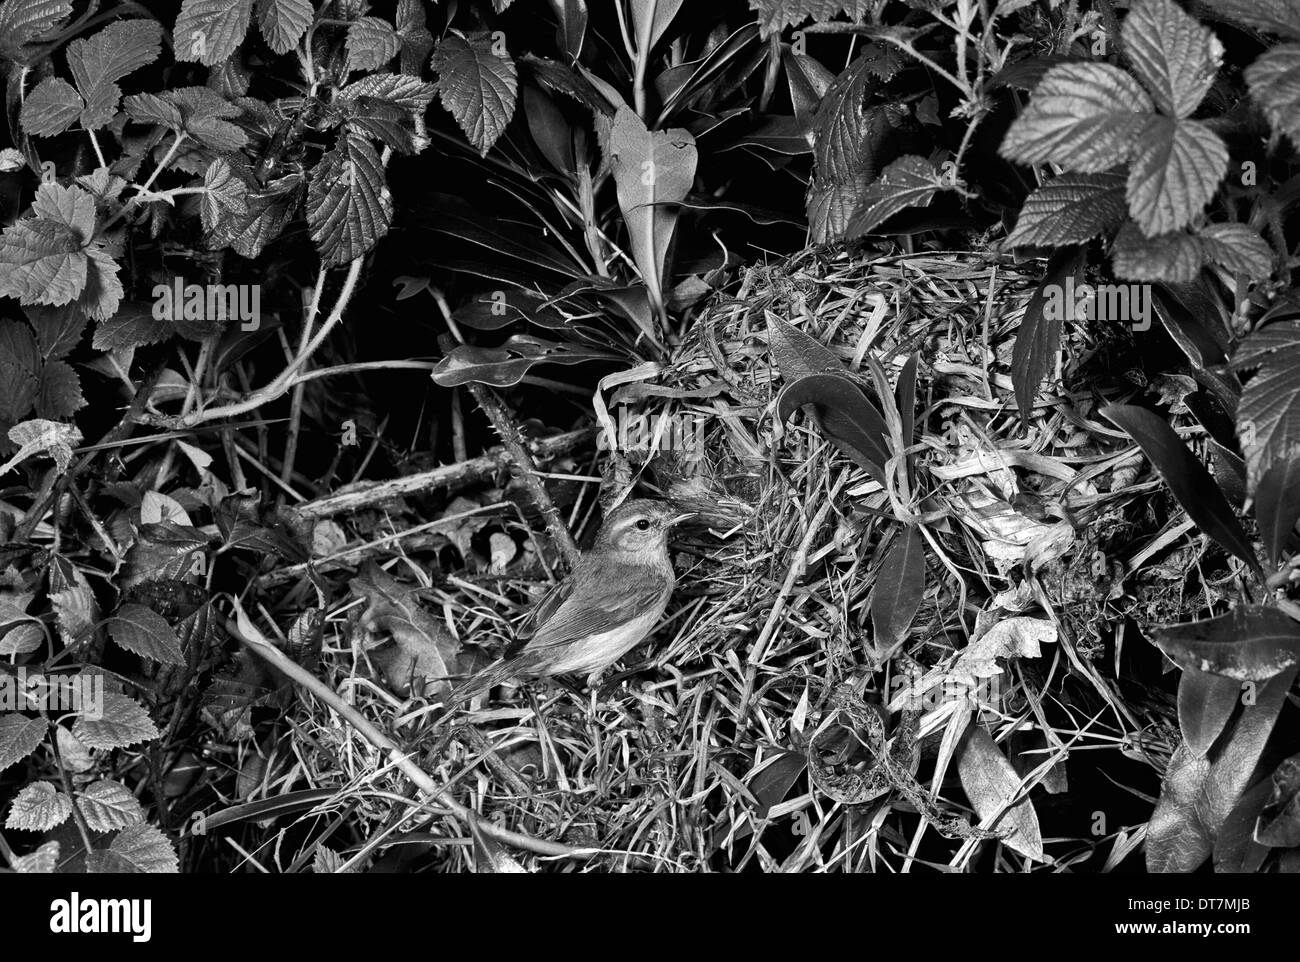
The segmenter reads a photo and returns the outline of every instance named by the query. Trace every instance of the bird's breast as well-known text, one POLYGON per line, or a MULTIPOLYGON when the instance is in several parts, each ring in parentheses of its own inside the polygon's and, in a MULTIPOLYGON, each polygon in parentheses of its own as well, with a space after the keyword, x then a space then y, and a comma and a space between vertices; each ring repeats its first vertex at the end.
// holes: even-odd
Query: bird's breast
POLYGON ((653 629, 661 616, 666 605, 666 598, 665 604, 649 610, 607 631, 590 635, 582 641, 569 647, 548 670, 547 674, 588 673, 603 669, 616 661, 642 641, 653 629))

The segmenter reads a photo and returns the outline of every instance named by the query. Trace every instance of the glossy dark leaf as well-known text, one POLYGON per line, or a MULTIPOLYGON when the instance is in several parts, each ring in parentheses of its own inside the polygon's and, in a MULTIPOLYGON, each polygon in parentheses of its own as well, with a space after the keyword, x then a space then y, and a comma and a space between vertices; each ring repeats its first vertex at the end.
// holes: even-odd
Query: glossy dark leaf
POLYGON ((884 485, 883 466, 890 457, 886 439, 887 429, 882 414, 856 384, 844 376, 835 374, 820 374, 803 377, 783 389, 778 399, 778 418, 783 423, 798 407, 812 405, 822 432, 844 454, 884 485))
POLYGON ((1156 628, 1153 633, 1154 643, 1182 668, 1190 667, 1240 681, 1263 681, 1300 662, 1300 624, 1276 608, 1253 605, 1239 605, 1227 614, 1199 621, 1156 628))
POLYGON ((870 607, 876 655, 883 657, 904 639, 924 596, 925 584, 924 542, 918 529, 912 524, 903 528, 890 546, 877 572, 871 596, 870 607))
POLYGON ((1255 493, 1255 512, 1268 558, 1274 565, 1278 563, 1300 517, 1300 457, 1292 457, 1283 461, 1276 461, 1261 477, 1255 493))
POLYGON ((768 327, 769 345, 781 376, 789 384, 809 375, 843 371, 846 367, 837 355, 808 334, 784 321, 771 312, 766 312, 768 327))
POLYGON ((1128 405, 1109 405, 1101 410, 1102 414, 1130 435, 1161 475, 1189 516, 1204 532, 1226 549, 1246 562, 1258 576, 1262 576, 1262 569, 1232 509, 1208 472, 1161 417, 1145 409, 1128 405))
POLYGON ((1024 420, 1029 420, 1041 383, 1054 368, 1061 341, 1062 319, 1047 309, 1049 298, 1059 298, 1059 292, 1064 289, 1067 278, 1074 277, 1077 281, 1081 274, 1085 258, 1083 248, 1071 248, 1057 253, 1050 260, 1042 282, 1031 298, 1019 327, 1013 350, 1011 371, 1018 407, 1024 420))
POLYGON ((1177 708, 1180 730, 1189 749, 1197 756, 1206 755, 1229 721, 1242 696, 1242 685, 1240 681, 1184 666, 1177 693, 1177 708))

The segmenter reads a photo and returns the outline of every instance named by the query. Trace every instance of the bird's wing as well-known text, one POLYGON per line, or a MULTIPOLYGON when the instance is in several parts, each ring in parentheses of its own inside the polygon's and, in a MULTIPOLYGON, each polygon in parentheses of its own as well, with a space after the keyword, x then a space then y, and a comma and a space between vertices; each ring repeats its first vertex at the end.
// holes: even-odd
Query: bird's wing
POLYGON ((592 590, 570 592, 536 624, 530 637, 521 649, 532 652, 564 645, 587 637, 614 629, 636 616, 663 605, 671 591, 671 581, 663 577, 628 577, 623 572, 611 571, 604 577, 595 581, 592 590))
POLYGON ((514 638, 504 651, 503 657, 509 659, 519 654, 533 637, 539 627, 552 617, 556 611, 572 594, 575 580, 571 577, 563 580, 551 587, 545 595, 537 602, 529 613, 515 630, 514 638))

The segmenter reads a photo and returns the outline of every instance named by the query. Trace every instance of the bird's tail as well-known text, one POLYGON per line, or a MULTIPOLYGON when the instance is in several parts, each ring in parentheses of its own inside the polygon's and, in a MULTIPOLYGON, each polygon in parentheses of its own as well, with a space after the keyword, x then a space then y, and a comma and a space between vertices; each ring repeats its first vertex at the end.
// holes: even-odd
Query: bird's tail
POLYGON ((451 693, 447 702, 447 712, 449 713, 474 697, 518 675, 527 673, 530 666, 524 658, 517 657, 512 659, 501 659, 483 668, 451 693))

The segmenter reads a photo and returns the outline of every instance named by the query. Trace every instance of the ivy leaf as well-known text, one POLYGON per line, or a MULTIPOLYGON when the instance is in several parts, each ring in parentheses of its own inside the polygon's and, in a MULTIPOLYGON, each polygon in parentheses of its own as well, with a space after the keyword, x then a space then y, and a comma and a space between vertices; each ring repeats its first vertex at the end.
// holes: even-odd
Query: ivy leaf
POLYGON ((250 22, 253 0, 184 0, 174 26, 173 37, 175 56, 178 61, 196 61, 207 66, 216 66, 231 56, 244 38, 250 22))
POLYGON ((140 802, 128 789, 119 782, 111 780, 99 780, 78 791, 78 805, 90 828, 96 832, 108 832, 145 822, 145 814, 140 802))
POLYGON ((176 632, 163 617, 151 609, 139 604, 125 604, 108 621, 108 632, 113 641, 124 649, 164 664, 185 665, 185 659, 176 632))
POLYGON ((1202 464, 1183 443, 1171 427, 1155 413, 1135 406, 1111 404, 1099 412, 1131 436, 1165 481, 1190 518, 1206 534, 1245 562, 1262 581, 1262 569, 1239 522, 1218 486, 1202 464))
POLYGON ((1052 162, 1070 172, 1102 173, 1129 159, 1138 145, 1138 137, 1150 119, 1153 103, 1138 82, 1122 70, 1108 64, 1090 62, 1059 64, 1048 70, 1034 90, 1030 103, 1009 128, 998 151, 1008 159, 1028 164, 1052 162))
POLYGON ((1282 44, 1260 55, 1244 72, 1252 97, 1260 105, 1275 131, 1289 137, 1296 148, 1300 150, 1300 44, 1282 44))
POLYGON ((29 51, 24 48, 34 40, 44 39, 63 23, 72 13, 72 4, 67 0, 8 0, 0 5, 0 59, 9 59, 29 67, 40 50, 29 51))
POLYGON ((1243 390, 1237 413, 1238 434, 1247 465, 1249 489, 1254 492, 1263 476, 1276 464, 1290 460, 1300 452, 1300 320, 1288 320, 1265 324, 1244 340, 1237 348, 1231 360, 1231 368, 1240 372, 1257 369, 1243 390))
POLYGON ((400 45, 400 38, 389 23, 378 17, 365 16, 356 20, 349 27, 346 39, 346 47, 349 71, 376 71, 398 55, 400 45))
POLYGON ((346 263, 366 253, 387 233, 393 213, 393 205, 380 157, 368 139, 353 131, 346 131, 340 135, 334 148, 324 155, 311 174, 307 200, 307 217, 312 237, 326 267, 346 263))
POLYGON ((685 199, 693 183, 698 157, 694 137, 686 130, 678 128, 650 132, 632 109, 621 106, 615 117, 611 134, 612 169, 616 183, 619 206, 627 227, 634 260, 654 304, 662 303, 662 285, 668 247, 674 231, 678 215, 677 205, 685 199))
POLYGON ((1127 184, 1126 194, 1131 214, 1147 236, 1152 237, 1183 228, 1203 210, 1225 175, 1229 158, 1227 147, 1217 134, 1198 121, 1153 117, 1138 136, 1127 184))
POLYGON ((517 95, 517 69, 512 59, 504 51, 499 55, 494 52, 494 41, 486 35, 467 38, 450 33, 439 44, 432 57, 431 65, 438 75, 437 86, 442 104, 452 114, 472 145, 485 156, 505 130, 514 112, 517 95))
POLYGON ((90 130, 107 125, 116 113, 121 91, 116 82, 134 71, 155 61, 161 52, 161 29, 156 21, 139 19, 112 23, 90 38, 73 41, 67 48, 67 63, 86 105, 81 114, 81 127, 90 130))
POLYGON ((1213 83, 1223 54, 1223 48, 1213 33, 1169 0, 1142 0, 1124 21, 1121 31, 1125 52, 1135 72, 1150 93, 1157 107, 1162 113, 1181 119, 1191 116, 1213 83))
POLYGON ((0 714, 0 772, 33 753, 41 745, 48 728, 48 722, 43 718, 31 719, 16 713, 0 714))
POLYGON ((314 11, 310 0, 257 0, 257 15, 259 28, 268 45, 276 54, 284 54, 295 47, 302 38, 314 15, 314 11))
POLYGON ((1006 240, 1007 246, 1059 246, 1082 243, 1116 228, 1124 221, 1127 211, 1124 194, 1124 176, 1112 173, 1077 174, 1065 173, 1055 178, 1033 192, 1024 201, 1014 230, 1006 240))
POLYGON ((907 155, 892 162, 866 190, 856 210, 850 219, 843 235, 845 239, 855 238, 871 231, 905 208, 928 206, 935 193, 948 187, 931 164, 924 158, 914 155, 907 155))
POLYGON ((4 825, 8 829, 38 832, 46 832, 63 823, 72 814, 72 804, 68 796, 57 790, 51 783, 42 781, 26 785, 14 798, 4 825))
POLYGON ((159 737, 159 733, 145 709, 131 698, 118 692, 105 690, 103 699, 102 712, 98 713, 98 717, 92 717, 83 712, 74 725, 73 735, 87 747, 93 749, 109 749, 125 747, 159 737))
POLYGON ((1300 662, 1300 624, 1276 608, 1243 604, 1220 616, 1193 622, 1159 627, 1153 630, 1153 642, 1179 666, 1240 681, 1266 681, 1300 662))
POLYGON ((48 77, 40 82, 27 97, 21 108, 19 118, 23 131, 32 136, 49 137, 63 132, 78 118, 83 107, 83 100, 70 83, 58 77, 48 77))

